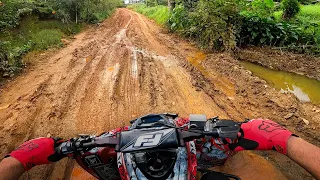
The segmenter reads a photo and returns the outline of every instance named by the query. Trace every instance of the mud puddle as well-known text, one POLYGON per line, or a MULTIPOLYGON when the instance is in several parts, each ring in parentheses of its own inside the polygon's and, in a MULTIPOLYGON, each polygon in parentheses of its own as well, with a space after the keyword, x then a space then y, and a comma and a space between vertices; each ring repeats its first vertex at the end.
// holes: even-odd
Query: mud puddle
POLYGON ((265 80, 274 87, 278 90, 282 92, 289 92, 293 94, 302 102, 310 102, 314 104, 320 104, 320 81, 301 75, 293 73, 283 71, 273 70, 250 62, 242 61, 241 63, 244 67, 252 72, 259 77, 265 80))

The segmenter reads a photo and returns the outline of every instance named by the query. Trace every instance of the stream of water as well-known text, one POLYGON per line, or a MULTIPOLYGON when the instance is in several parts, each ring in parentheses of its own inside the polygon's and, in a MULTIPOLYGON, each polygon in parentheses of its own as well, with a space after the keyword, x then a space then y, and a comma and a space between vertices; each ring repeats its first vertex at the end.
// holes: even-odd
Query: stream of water
POLYGON ((265 80, 270 84, 276 89, 282 92, 290 92, 294 94, 300 101, 305 102, 310 102, 314 104, 320 104, 320 81, 300 75, 293 73, 283 71, 273 70, 250 62, 242 61, 241 63, 245 68, 249 70, 255 75, 265 80))

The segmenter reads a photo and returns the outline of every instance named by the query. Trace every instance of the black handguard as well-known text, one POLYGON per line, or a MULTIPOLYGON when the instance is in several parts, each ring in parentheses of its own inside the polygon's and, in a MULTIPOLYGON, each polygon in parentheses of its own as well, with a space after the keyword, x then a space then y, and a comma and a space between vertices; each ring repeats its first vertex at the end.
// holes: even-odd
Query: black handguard
POLYGON ((55 148, 56 153, 67 156, 68 155, 80 152, 84 152, 88 151, 93 148, 97 147, 114 146, 115 146, 119 144, 119 138, 115 137, 102 137, 86 136, 88 137, 73 138, 60 144, 59 146, 55 148))
POLYGON ((240 131, 240 127, 239 123, 235 122, 231 120, 219 120, 215 119, 212 121, 208 120, 206 126, 206 130, 204 133, 205 135, 210 136, 216 138, 237 138, 240 131))

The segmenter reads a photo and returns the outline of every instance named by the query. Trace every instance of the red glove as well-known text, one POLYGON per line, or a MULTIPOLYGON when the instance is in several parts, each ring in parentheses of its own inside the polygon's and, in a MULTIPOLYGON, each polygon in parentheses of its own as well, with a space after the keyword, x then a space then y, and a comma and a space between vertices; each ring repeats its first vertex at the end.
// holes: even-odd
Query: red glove
POLYGON ((228 145, 231 149, 236 151, 249 150, 275 150, 283 154, 287 154, 287 142, 292 133, 280 125, 270 120, 264 120, 258 119, 256 120, 252 120, 248 122, 241 125, 241 137, 239 137, 238 142, 228 145))
POLYGON ((26 171, 37 165, 46 164, 58 161, 64 157, 55 153, 55 147, 59 145, 59 144, 63 142, 61 139, 45 138, 37 138, 39 139, 34 139, 26 142, 21 145, 15 150, 10 153, 7 157, 11 156, 12 157, 18 160, 24 167, 26 171))

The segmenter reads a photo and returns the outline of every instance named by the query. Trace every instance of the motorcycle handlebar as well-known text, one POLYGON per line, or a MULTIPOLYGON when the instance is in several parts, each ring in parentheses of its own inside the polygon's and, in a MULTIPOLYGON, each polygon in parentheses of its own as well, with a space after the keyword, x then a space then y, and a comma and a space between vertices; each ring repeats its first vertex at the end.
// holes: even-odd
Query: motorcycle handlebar
POLYGON ((218 135, 220 135, 218 131, 219 130, 214 129, 214 130, 207 132, 206 131, 202 133, 202 134, 206 136, 210 136, 214 138, 216 138, 221 137, 218 135))
MULTIPOLYGON (((87 137, 74 138, 61 144, 56 149, 56 153, 61 154, 68 156, 69 155, 73 155, 79 152, 86 152, 93 148, 97 147, 116 146, 120 144, 119 138, 114 136, 108 137, 95 137, 85 136, 87 137)), ((197 130, 193 130, 191 129, 187 130, 177 129, 178 136, 180 140, 180 145, 182 145, 186 142, 201 138, 207 136, 215 138, 237 138, 238 134, 240 130, 240 125, 237 123, 232 121, 234 124, 230 125, 231 121, 228 121, 226 126, 220 123, 209 131, 197 130)))

